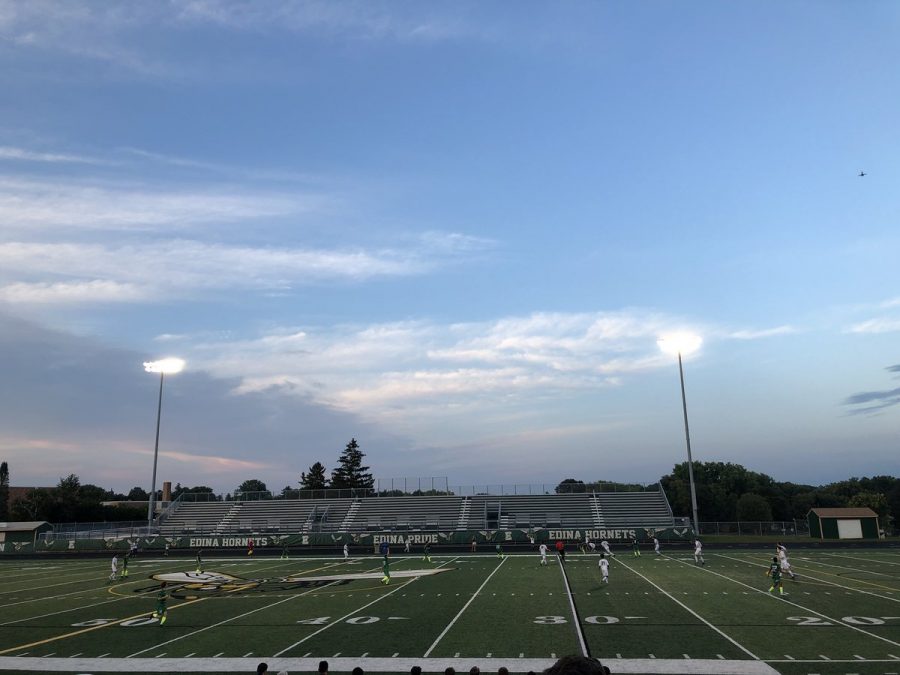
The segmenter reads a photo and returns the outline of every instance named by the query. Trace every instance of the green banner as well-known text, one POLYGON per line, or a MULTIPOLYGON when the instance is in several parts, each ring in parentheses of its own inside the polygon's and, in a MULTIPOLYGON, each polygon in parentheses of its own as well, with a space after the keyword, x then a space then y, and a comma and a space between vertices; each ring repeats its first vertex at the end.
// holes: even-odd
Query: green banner
POLYGON ((392 546, 421 546, 427 543, 438 545, 474 545, 477 552, 479 545, 552 543, 561 539, 571 546, 584 541, 585 537, 596 543, 606 540, 611 543, 637 541, 648 542, 654 537, 662 541, 689 541, 693 533, 689 527, 676 528, 547 528, 464 531, 335 533, 232 535, 206 535, 141 537, 122 539, 90 539, 38 541, 36 545, 30 543, 0 543, 0 554, 45 552, 52 553, 106 551, 126 552, 134 545, 143 550, 163 550, 168 546, 170 550, 222 549, 246 549, 251 539, 256 549, 290 549, 308 547, 341 547, 345 545, 370 547, 374 550, 384 542, 392 546))

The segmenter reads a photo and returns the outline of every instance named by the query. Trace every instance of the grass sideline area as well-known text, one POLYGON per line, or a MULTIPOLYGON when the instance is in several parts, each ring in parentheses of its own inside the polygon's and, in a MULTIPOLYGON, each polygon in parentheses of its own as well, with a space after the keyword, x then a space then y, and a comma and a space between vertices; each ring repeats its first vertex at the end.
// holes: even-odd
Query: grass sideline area
POLYGON ((552 555, 544 568, 537 553, 507 555, 477 554, 406 555, 395 552, 391 559, 391 584, 381 584, 381 560, 376 556, 248 559, 246 555, 208 559, 197 576, 193 558, 134 558, 127 578, 108 584, 109 558, 3 559, 0 563, 0 669, 4 672, 132 673, 149 672, 251 673, 264 660, 273 672, 314 672, 319 659, 329 660, 332 672, 348 672, 357 664, 366 671, 407 673, 413 664, 435 673, 452 664, 460 673, 477 664, 485 674, 505 665, 512 672, 540 671, 564 654, 589 654, 602 660, 615 673, 819 673, 900 673, 900 552, 884 547, 795 549, 787 544, 797 580, 785 580, 786 597, 771 595, 765 573, 773 548, 707 549, 705 566, 696 566, 689 550, 679 546, 658 556, 645 550, 639 558, 620 550, 610 563, 610 584, 601 584, 597 555, 570 551, 564 569, 552 555), (168 619, 163 627, 152 615, 160 578, 169 579, 168 619))

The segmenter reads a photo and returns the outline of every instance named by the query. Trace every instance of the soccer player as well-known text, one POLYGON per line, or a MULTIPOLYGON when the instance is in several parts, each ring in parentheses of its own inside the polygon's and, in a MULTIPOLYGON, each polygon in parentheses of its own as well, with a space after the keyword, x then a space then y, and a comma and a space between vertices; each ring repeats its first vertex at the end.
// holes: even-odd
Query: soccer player
POLYGON ((657 555, 661 555, 660 549, 660 545, 658 539, 655 537, 653 537, 654 550, 657 555))
POLYGON ((786 548, 780 541, 775 545, 780 566, 782 572, 789 574, 793 581, 797 576, 793 572, 790 564, 788 560, 786 548))
POLYGON ((766 573, 766 576, 770 576, 772 580, 772 584, 769 590, 770 594, 777 586, 780 595, 785 595, 783 588, 780 563, 777 557, 773 557, 772 561, 766 573))
POLYGON ((118 568, 118 557, 115 553, 111 562, 111 573, 108 579, 109 582, 114 582, 117 580, 118 568))
POLYGON ((349 548, 348 544, 345 543, 343 546, 343 556, 345 561, 349 559, 349 548))
POLYGON ((497 557, 501 559, 505 557, 503 551, 502 546, 499 542, 496 546, 497 557))
POLYGON ((130 552, 124 555, 122 560, 123 564, 122 572, 120 578, 124 579, 129 576, 128 569, 129 558, 131 554, 130 552))
POLYGON ((609 583, 608 577, 609 571, 609 562, 606 557, 604 553, 601 553, 599 563, 598 563, 601 574, 601 583, 609 583))
POLYGON ((544 566, 548 565, 547 558, 547 554, 548 548, 546 543, 542 543, 539 547, 539 551, 541 556, 541 560, 540 565, 544 566))
POLYGON ((596 548, 596 546, 595 542, 589 540, 588 544, 588 548, 591 553, 595 552, 596 548))
POLYGON ((477 549, 477 539, 473 536, 471 543, 471 553, 475 553, 477 549))
POLYGON ((431 563, 430 550, 430 542, 426 542, 424 545, 424 551, 423 560, 428 561, 426 562, 431 563))
POLYGON ((408 555, 411 551, 411 541, 409 536, 405 542, 404 551, 408 555))
POLYGON ((281 559, 288 559, 289 557, 288 552, 288 548, 286 543, 283 543, 282 550, 281 559))
POLYGON ((254 551, 254 542, 252 538, 250 538, 249 540, 248 538, 247 549, 247 554, 248 556, 252 556, 254 551))
POLYGON ((386 552, 383 559, 383 576, 381 582, 386 585, 390 583, 390 571, 389 558, 386 552))
POLYGON ((167 557, 168 557, 170 547, 170 543, 168 542, 166 542, 164 552, 164 556, 167 557))
POLYGON ((157 605, 152 617, 155 618, 159 618, 159 625, 163 625, 166 621, 167 617, 167 609, 166 605, 168 597, 168 592, 166 588, 168 582, 162 581, 160 585, 160 589, 157 594, 157 605))
POLYGON ((196 556, 196 571, 198 574, 203 572, 202 553, 202 549, 198 549, 196 556))
POLYGON ((702 544, 698 537, 694 543, 695 547, 694 554, 695 564, 705 565, 705 561, 702 554, 702 544))
POLYGON ((600 544, 601 546, 604 550, 605 554, 614 557, 614 554, 610 551, 610 546, 607 540, 602 540, 600 544))
POLYGON ((633 556, 636 557, 640 557, 641 554, 640 551, 638 539, 636 537, 632 539, 633 556))
POLYGON ((561 540, 557 540, 555 546, 561 563, 565 563, 565 543, 561 540))

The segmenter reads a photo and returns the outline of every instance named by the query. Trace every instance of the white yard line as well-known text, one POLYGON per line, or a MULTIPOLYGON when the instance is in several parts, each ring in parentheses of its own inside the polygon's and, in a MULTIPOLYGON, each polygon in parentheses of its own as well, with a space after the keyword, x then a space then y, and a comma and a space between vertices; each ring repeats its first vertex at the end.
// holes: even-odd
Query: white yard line
POLYGON ((130 659, 144 653, 195 635, 217 627, 260 611, 266 610, 296 598, 302 597, 309 594, 338 582, 335 581, 316 588, 312 588, 302 593, 263 606, 236 616, 234 616, 219 622, 191 632, 176 638, 169 640, 130 654, 126 658, 130 659))
POLYGON ((826 552, 821 555, 826 555, 832 557, 838 557, 851 559, 859 561, 874 562, 872 563, 900 566, 900 562, 892 562, 894 561, 867 558, 856 556, 851 556, 833 553, 826 552))
MULTIPOLYGON (((309 658, 279 658, 260 656, 249 658, 166 658, 133 660, 101 658, 38 658, 0 657, 0 670, 34 671, 39 672, 127 672, 139 667, 142 672, 176 673, 195 672, 253 672, 261 660, 268 661, 270 673, 285 670, 292 672, 316 672, 321 658, 327 659, 332 672, 349 672, 357 665, 367 672, 389 673, 408 672, 414 666, 420 666, 425 673, 442 673, 449 666, 462 673, 477 664, 483 672, 496 672, 502 665, 514 673, 539 672, 553 665, 555 658, 506 658, 500 657, 432 658, 376 658, 344 657, 334 658, 323 655, 309 658)), ((603 661, 616 674, 654 673, 666 675, 777 675, 777 671, 763 661, 703 659, 649 659, 607 659, 603 661)))
MULTIPOLYGON (((807 607, 801 605, 782 596, 775 596, 765 591, 735 579, 711 570, 706 567, 697 567, 690 563, 675 559, 673 559, 680 563, 707 573, 715 575, 768 597, 778 602, 792 605, 798 608, 825 619, 868 636, 888 643, 892 645, 900 647, 900 643, 893 641, 844 622, 807 607)), ((721 554, 715 554, 714 555, 721 556, 721 554)))
MULTIPOLYGON (((851 591, 873 596, 877 598, 894 602, 900 602, 900 598, 888 597, 872 591, 847 586, 817 577, 805 572, 801 576, 806 579, 810 579, 820 583, 829 585, 851 591)), ((769 567, 763 564, 748 561, 718 553, 713 555, 719 557, 737 561, 763 568, 769 567)))
MULTIPOLYGON (((413 577, 408 581, 398 586, 392 591, 381 596, 375 600, 354 610, 296 642, 288 647, 272 655, 276 658, 313 637, 354 615, 400 590, 419 579, 421 577, 413 577)), ((457 558, 452 558, 437 567, 441 567, 454 561, 457 558)))
POLYGON ((581 623, 579 619, 572 594, 565 571, 565 564, 561 562, 558 566, 561 572, 568 597, 573 618, 573 622, 581 648, 583 656, 588 657, 590 656, 586 643, 581 623))
POLYGON ((694 616, 753 659, 759 661, 760 659, 748 649, 729 636, 720 629, 683 603, 661 587, 648 578, 631 567, 622 560, 617 561, 627 569, 643 579, 684 609, 694 616))
POLYGON ((490 580, 497 571, 501 568, 508 558, 504 557, 492 572, 488 576, 457 614, 449 623, 426 651, 423 658, 427 658, 437 645, 449 631, 490 580))
POLYGON ((822 562, 813 558, 805 557, 801 558, 797 557, 807 563, 836 568, 838 569, 847 570, 887 577, 889 579, 895 580, 897 579, 896 575, 866 570, 845 565, 836 565, 822 562))
MULTIPOLYGON (((132 658, 138 655, 186 638, 243 617, 278 605, 309 594, 339 582, 335 581, 327 583, 322 586, 312 588, 305 592, 289 596, 281 600, 247 612, 243 614, 229 618, 212 625, 197 630, 184 635, 136 652, 127 656, 126 658, 132 658)), ((176 604, 173 608, 178 606, 176 604)))

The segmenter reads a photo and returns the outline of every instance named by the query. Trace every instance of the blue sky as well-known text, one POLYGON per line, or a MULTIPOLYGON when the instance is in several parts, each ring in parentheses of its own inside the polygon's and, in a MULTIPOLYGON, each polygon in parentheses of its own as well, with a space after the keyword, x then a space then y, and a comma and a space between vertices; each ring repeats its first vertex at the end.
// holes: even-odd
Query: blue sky
POLYGON ((160 478, 228 490, 252 476, 280 490, 317 460, 331 468, 349 437, 357 437, 377 477, 446 476, 451 484, 555 482, 565 477, 651 482, 685 458, 677 364, 657 348, 658 336, 680 329, 699 333, 704 346, 684 362, 695 459, 738 462, 782 480, 813 483, 900 471, 900 289, 898 220, 900 8, 893 2, 577 3, 230 2, 225 0, 92 3, 0 1, 0 315, 3 320, 0 456, 10 463, 13 484, 54 484, 62 474, 122 490, 149 483, 158 382, 140 364, 159 356, 182 356, 189 368, 165 384, 160 478))

